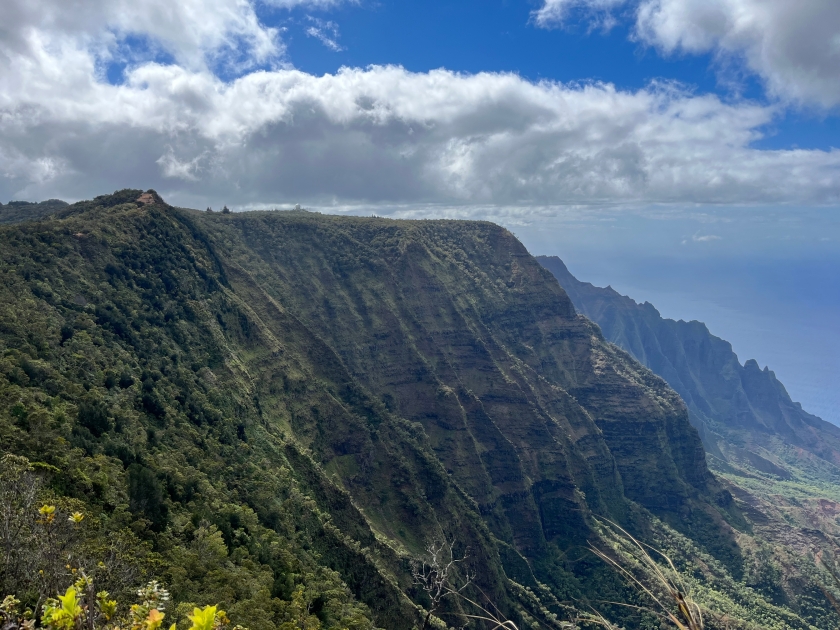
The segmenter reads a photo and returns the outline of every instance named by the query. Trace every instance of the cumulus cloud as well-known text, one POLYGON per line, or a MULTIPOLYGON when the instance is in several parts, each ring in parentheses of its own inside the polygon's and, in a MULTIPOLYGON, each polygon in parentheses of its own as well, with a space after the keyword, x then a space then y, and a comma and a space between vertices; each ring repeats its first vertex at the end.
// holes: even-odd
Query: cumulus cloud
POLYGON ((771 95, 786 101, 828 108, 840 106, 840 13, 836 0, 545 0, 544 5, 536 14, 537 24, 547 27, 565 20, 570 8, 581 7, 595 15, 622 5, 632 7, 635 18, 635 35, 640 41, 653 46, 665 53, 712 53, 720 61, 742 63, 743 67, 761 77, 771 95))
POLYGON ((836 0, 647 0, 639 6, 637 28, 640 38, 666 51, 706 52, 742 58, 748 68, 763 78, 770 93, 780 98, 829 108, 840 105, 840 13, 836 0))
POLYGON ((281 56, 283 49, 276 30, 260 24, 250 2, 246 0, 118 0, 76 0, 71 3, 59 0, 9 0, 4 2, 2 22, 0 26, 0 57, 9 62, 28 57, 43 57, 45 51, 53 52, 61 48, 68 54, 74 50, 82 54, 92 54, 95 61, 111 59, 117 52, 121 41, 130 36, 137 36, 146 40, 148 45, 168 53, 180 64, 197 70, 220 55, 234 51, 257 63, 281 56))
MULTIPOLYGON (((292 201, 313 204, 439 205, 526 208, 625 203, 837 203, 840 199, 840 151, 769 151, 752 148, 761 128, 776 117, 776 109, 748 103, 725 103, 712 95, 695 95, 667 83, 632 92, 604 84, 571 86, 550 82, 533 82, 505 73, 460 74, 442 70, 416 74, 392 65, 352 69, 318 77, 286 67, 255 70, 225 82, 205 64, 186 61, 173 63, 139 62, 126 69, 124 82, 113 86, 102 79, 95 46, 85 45, 113 27, 88 28, 83 38, 69 25, 50 32, 43 24, 32 26, 21 47, 12 36, 0 41, 0 49, 10 62, 0 64, 0 196, 8 198, 88 197, 119 186, 154 187, 175 202, 198 206, 292 201)), ((217 35, 195 36, 195 50, 204 51, 220 44, 217 35)), ((206 0, 208 7, 239 7, 233 0, 206 0)), ((158 0, 134 0, 151 8, 158 0)), ((161 30, 148 29, 162 42, 161 30)))
POLYGON ((319 78, 292 69, 252 73, 231 83, 173 66, 148 64, 131 72, 125 85, 107 86, 92 80, 45 94, 23 93, 0 123, 5 155, 15 156, 11 181, 31 191, 65 186, 80 179, 106 188, 131 176, 133 182, 192 195, 227 195, 234 202, 280 199, 470 204, 563 204, 627 202, 697 202, 720 203, 836 202, 840 197, 840 151, 764 151, 751 148, 758 127, 772 120, 773 110, 752 105, 726 105, 713 96, 693 96, 672 88, 622 92, 607 84, 572 88, 554 83, 531 83, 511 74, 461 75, 441 70, 417 74, 398 67, 353 68, 319 78), (28 178, 22 162, 38 163, 48 159, 60 167, 49 180, 28 178))

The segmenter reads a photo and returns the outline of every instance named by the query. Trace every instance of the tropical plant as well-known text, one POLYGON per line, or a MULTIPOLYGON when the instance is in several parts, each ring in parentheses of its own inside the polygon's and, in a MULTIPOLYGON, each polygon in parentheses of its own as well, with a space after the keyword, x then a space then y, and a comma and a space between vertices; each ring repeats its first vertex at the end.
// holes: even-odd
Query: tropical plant
MULTIPOLYGON (((137 591, 139 602, 131 605, 126 614, 121 617, 117 615, 119 606, 118 602, 110 597, 108 591, 96 591, 93 580, 82 572, 78 579, 57 597, 47 599, 43 606, 40 618, 30 609, 19 611, 20 601, 13 596, 7 596, 0 605, 0 625, 5 630, 34 630, 39 627, 48 630, 160 630, 166 616, 165 607, 170 598, 169 592, 156 581, 151 581, 137 591)), ((196 606, 188 617, 191 623, 189 630, 221 630, 229 625, 230 621, 225 612, 213 605, 200 608, 196 606)), ((169 630, 177 630, 177 623, 169 625, 169 630)), ((234 626, 233 630, 247 630, 239 626, 234 626)))

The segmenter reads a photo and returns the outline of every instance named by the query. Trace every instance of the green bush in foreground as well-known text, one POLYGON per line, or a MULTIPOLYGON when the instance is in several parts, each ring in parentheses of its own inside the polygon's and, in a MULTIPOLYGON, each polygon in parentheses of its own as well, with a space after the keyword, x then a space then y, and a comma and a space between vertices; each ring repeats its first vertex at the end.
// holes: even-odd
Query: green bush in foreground
MULTIPOLYGON (((164 610, 170 594, 156 581, 152 581, 138 591, 140 602, 132 605, 124 617, 117 616, 118 602, 112 599, 107 591, 96 591, 92 579, 83 574, 62 595, 58 594, 57 598, 50 598, 43 604, 40 619, 29 609, 19 611, 20 601, 13 596, 6 596, 0 607, 0 626, 6 630, 32 630, 38 627, 53 630, 160 630, 166 615, 164 610)), ((191 623, 189 630, 220 630, 230 623, 225 613, 216 606, 206 606, 202 608, 196 607, 188 618, 191 623)), ((173 623, 168 630, 177 630, 177 624, 173 623)), ((235 626, 232 630, 246 630, 239 626, 235 626)))
MULTIPOLYGON (((193 529, 190 542, 181 545, 169 543, 165 559, 128 531, 103 528, 103 518, 81 500, 60 496, 45 481, 53 472, 48 465, 34 463, 20 455, 8 454, 0 456, 0 597, 4 596, 0 629, 9 630, 44 628, 55 630, 161 630, 163 605, 171 596, 152 578, 159 577, 173 586, 169 621, 177 621, 176 630, 211 609, 216 617, 207 630, 230 625, 222 607, 254 630, 319 630, 323 628, 369 630, 373 627, 365 608, 356 603, 336 573, 322 567, 308 567, 289 558, 285 581, 273 587, 279 596, 272 597, 272 574, 246 556, 239 566, 233 563, 221 530, 202 519, 193 529), (130 602, 136 592, 142 602, 122 611, 117 602, 130 602), (196 603, 211 601, 215 605, 197 609, 196 603), (137 592, 137 584, 148 584, 137 592)), ((271 548, 279 554, 286 550, 277 536, 271 548)), ((204 626, 194 626, 190 630, 204 630, 204 626)))

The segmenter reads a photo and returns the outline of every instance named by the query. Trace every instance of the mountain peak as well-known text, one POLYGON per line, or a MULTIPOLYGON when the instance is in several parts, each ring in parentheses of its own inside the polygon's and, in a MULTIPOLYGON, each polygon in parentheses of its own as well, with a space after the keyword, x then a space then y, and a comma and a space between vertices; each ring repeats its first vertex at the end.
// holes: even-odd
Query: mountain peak
POLYGON ((155 190, 151 189, 143 193, 137 197, 136 202, 141 203, 145 205, 158 204, 163 205, 167 205, 165 202, 155 190))
POLYGON ((76 202, 73 206, 77 208, 98 207, 107 208, 131 203, 138 204, 142 206, 157 205, 168 206, 161 196, 153 189, 146 190, 126 188, 118 190, 111 194, 96 196, 93 200, 76 202))

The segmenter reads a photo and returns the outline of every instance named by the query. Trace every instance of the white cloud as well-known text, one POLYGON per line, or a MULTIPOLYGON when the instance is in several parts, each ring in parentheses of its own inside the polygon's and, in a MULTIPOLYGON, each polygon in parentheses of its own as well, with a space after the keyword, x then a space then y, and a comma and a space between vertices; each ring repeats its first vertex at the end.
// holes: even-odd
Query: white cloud
POLYGON ((771 95, 786 101, 832 109, 840 104, 840 8, 836 0, 544 0, 544 5, 536 14, 537 25, 550 26, 566 19, 570 8, 582 8, 595 17, 622 5, 632 7, 636 20, 635 31, 638 39, 666 53, 713 53, 718 61, 729 65, 734 62, 761 77, 771 95))
MULTIPOLYGON (((85 195, 127 180, 193 195, 230 193, 229 202, 287 199, 348 202, 546 205, 628 202, 784 203, 793 202, 831 203, 840 200, 840 151, 761 151, 748 146, 758 135, 755 128, 772 120, 773 110, 750 105, 727 105, 712 96, 697 97, 671 89, 621 92, 606 84, 573 88, 551 83, 534 84, 510 74, 461 75, 444 71, 416 74, 393 66, 346 70, 319 78, 294 70, 252 73, 226 85, 209 74, 149 64, 130 72, 126 86, 105 86, 93 80, 46 93, 22 92, 14 107, 6 107, 0 132, 6 154, 65 164, 68 179, 57 174, 50 184, 58 189, 72 182, 88 181, 85 195)), ((15 185, 45 191, 50 186, 25 178, 19 165, 15 185)))
POLYGON ((261 62, 280 56, 284 50, 276 31, 261 24, 248 0, 98 0, 76 0, 71 3, 58 0, 5 0, 3 6, 3 19, 0 25, 0 58, 13 59, 18 55, 40 56, 46 50, 53 51, 57 48, 84 50, 99 58, 110 59, 117 51, 120 41, 129 35, 144 38, 153 49, 157 48, 173 56, 177 62, 193 69, 201 68, 210 60, 231 51, 245 51, 252 61, 261 62))
POLYGON ((180 65, 197 71, 207 67, 230 66, 241 72, 255 65, 284 65, 285 47, 277 29, 261 24, 254 7, 258 1, 282 9, 301 7, 309 9, 328 9, 344 4, 355 4, 358 0, 176 0, 4 0, 0 25, 0 63, 9 63, 19 56, 40 56, 44 50, 73 49, 91 55, 97 64, 116 60, 141 62, 158 53, 169 55, 180 65), (132 47, 126 45, 127 37, 142 41, 147 54, 138 53, 136 44, 132 47))
POLYGON ((206 157, 204 153, 187 160, 179 160, 176 156, 171 146, 168 146, 165 153, 155 162, 161 167, 161 173, 164 177, 173 178, 178 178, 186 181, 193 182, 199 181, 199 175, 201 168, 201 161, 206 157))
POLYGON ((717 241, 722 239, 722 237, 715 235, 702 235, 696 234, 691 237, 694 242, 708 242, 717 241))
POLYGON ((641 38, 667 52, 713 52, 720 55, 741 57, 749 69, 763 78, 770 93, 782 99, 829 108, 840 105, 840 46, 836 45, 840 37, 840 7, 836 0, 645 0, 639 7, 637 29, 641 38))
MULTIPOLYGON (((374 67, 318 77, 284 67, 254 71, 226 83, 193 58, 224 45, 230 23, 185 38, 173 65, 139 61, 127 69, 123 85, 109 85, 101 79, 95 42, 106 42, 111 22, 101 17, 99 28, 65 25, 60 28, 31 23, 18 35, 0 39, 0 52, 9 62, 0 64, 0 198, 86 197, 123 186, 154 187, 174 201, 198 206, 289 201, 313 205, 366 203, 412 207, 435 205, 514 208, 522 212, 565 205, 677 203, 799 203, 828 204, 840 202, 840 151, 764 151, 751 146, 778 111, 748 103, 725 103, 711 95, 692 95, 673 85, 657 85, 631 93, 603 84, 568 86, 551 82, 533 83, 511 74, 412 73, 398 67, 374 67)), ((232 0, 205 0, 208 12, 245 11, 245 6, 232 0)), ((158 0, 135 0, 132 10, 151 22, 158 0)), ((147 35, 166 44, 163 26, 149 26, 147 35)), ((57 13, 46 22, 73 19, 57 13)))
POLYGON ((308 36, 317 38, 326 47, 335 52, 339 52, 343 50, 342 46, 338 44, 339 32, 339 27, 335 22, 321 19, 310 16, 307 16, 307 20, 312 24, 307 28, 306 32, 308 36))
POLYGON ((595 17, 601 25, 609 27, 614 23, 610 11, 626 4, 626 0, 544 0, 543 7, 533 12, 533 17, 538 26, 548 28, 559 25, 566 21, 571 13, 577 10, 583 10, 590 18, 595 17))

